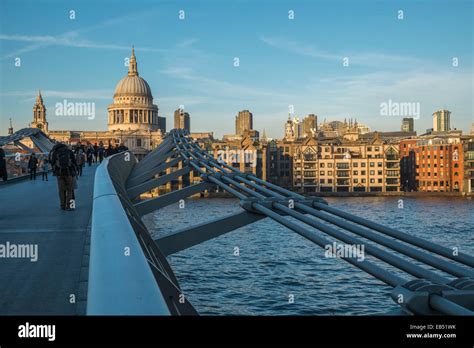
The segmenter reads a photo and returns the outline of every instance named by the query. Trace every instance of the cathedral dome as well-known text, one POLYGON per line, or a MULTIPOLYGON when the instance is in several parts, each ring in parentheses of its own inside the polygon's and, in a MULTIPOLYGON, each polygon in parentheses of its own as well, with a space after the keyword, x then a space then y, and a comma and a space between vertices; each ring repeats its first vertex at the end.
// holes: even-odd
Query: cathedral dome
POLYGON ((121 80, 120 80, 115 89, 114 98, 123 97, 144 97, 147 99, 152 100, 152 95, 150 87, 146 81, 146 80, 139 76, 137 68, 137 63, 136 58, 134 53, 134 49, 132 49, 132 54, 130 58, 128 75, 121 80))
POLYGON ((120 80, 115 89, 114 97, 127 96, 142 96, 150 98, 154 98, 152 96, 151 90, 147 81, 137 75, 133 76, 127 76, 120 80))
POLYGON ((128 75, 121 79, 116 86, 113 98, 113 103, 108 106, 108 127, 109 131, 152 131, 152 132, 160 130, 164 133, 166 130, 166 118, 158 116, 158 106, 154 104, 151 89, 146 80, 139 76, 134 49, 132 49, 132 54, 129 61, 128 75))

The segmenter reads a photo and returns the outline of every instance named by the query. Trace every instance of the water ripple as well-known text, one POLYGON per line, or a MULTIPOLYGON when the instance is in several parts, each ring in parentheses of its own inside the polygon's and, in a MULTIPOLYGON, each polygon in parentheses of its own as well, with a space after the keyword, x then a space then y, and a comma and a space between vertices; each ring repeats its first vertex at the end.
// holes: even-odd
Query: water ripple
MULTIPOLYGON (((324 250, 275 222, 265 219, 217 238, 170 256, 169 261, 175 272, 185 294, 201 315, 359 315, 382 314, 398 307, 390 298, 390 288, 376 279, 341 260, 324 257, 324 250), (234 247, 239 247, 239 256, 234 255, 234 247)), ((474 228, 474 200, 430 197, 424 198, 403 198, 403 209, 399 209, 399 197, 352 197, 348 198, 328 198, 330 205, 360 216, 373 220, 448 247, 456 247, 469 254, 474 254, 474 241, 472 232, 474 228)), ((191 199, 186 201, 186 209, 180 209, 176 206, 170 206, 144 217, 144 221, 154 237, 163 236, 173 231, 241 211, 237 201, 232 199, 191 199)))

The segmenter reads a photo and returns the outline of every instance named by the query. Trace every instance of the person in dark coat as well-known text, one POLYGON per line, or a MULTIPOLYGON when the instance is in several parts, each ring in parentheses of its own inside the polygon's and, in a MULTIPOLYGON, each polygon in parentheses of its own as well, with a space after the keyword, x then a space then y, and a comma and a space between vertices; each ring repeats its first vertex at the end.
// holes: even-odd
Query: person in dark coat
POLYGON ((87 149, 86 152, 87 162, 89 166, 91 166, 94 158, 94 149, 92 145, 90 144, 87 149))
POLYGON ((51 151, 49 160, 52 166, 53 171, 53 175, 57 177, 58 188, 60 201, 60 206, 62 210, 73 211, 76 205, 74 194, 74 181, 77 171, 77 164, 74 153, 64 143, 57 143, 51 151))
POLYGON ((93 159, 94 163, 97 163, 98 159, 98 148, 99 148, 96 142, 93 147, 93 151, 94 157, 93 159))
POLYGON ((99 163, 103 163, 102 162, 104 158, 105 153, 105 149, 103 144, 101 141, 100 143, 97 151, 98 155, 99 163))
POLYGON ((4 152, 3 148, 0 147, 0 177, 1 177, 3 181, 7 181, 8 176, 7 172, 5 156, 5 152, 4 152))
POLYGON ((38 165, 38 160, 36 157, 34 153, 32 153, 29 160, 28 164, 28 168, 30 172, 30 180, 36 180, 36 173, 38 165))

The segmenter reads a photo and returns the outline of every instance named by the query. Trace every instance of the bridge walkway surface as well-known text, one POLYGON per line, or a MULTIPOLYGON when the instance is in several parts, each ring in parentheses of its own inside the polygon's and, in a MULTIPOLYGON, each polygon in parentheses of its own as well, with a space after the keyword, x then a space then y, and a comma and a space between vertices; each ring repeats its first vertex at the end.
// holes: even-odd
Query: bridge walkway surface
POLYGON ((86 165, 75 192, 76 200, 76 211, 64 211, 60 209, 56 178, 50 174, 48 182, 42 181, 39 175, 35 181, 28 180, 0 186, 0 248, 10 246, 10 257, 1 256, 0 261, 0 315, 68 315, 85 314, 86 307, 90 238, 90 222, 91 218, 94 177, 96 165, 90 167, 86 165), (37 262, 30 258, 11 258, 11 246, 21 244, 37 246, 37 262))

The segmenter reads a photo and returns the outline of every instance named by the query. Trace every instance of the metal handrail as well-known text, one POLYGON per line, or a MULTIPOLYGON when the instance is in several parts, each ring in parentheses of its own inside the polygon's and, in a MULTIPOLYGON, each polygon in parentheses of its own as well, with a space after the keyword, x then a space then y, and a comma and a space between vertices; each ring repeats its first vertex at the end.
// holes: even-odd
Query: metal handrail
POLYGON ((170 311, 166 303, 164 295, 156 280, 148 260, 130 223, 129 218, 122 205, 121 200, 113 183, 109 169, 110 164, 117 161, 122 161, 123 154, 117 154, 109 158, 106 158, 97 169, 94 184, 93 207, 91 230, 91 238, 87 311, 87 315, 171 315, 170 311))

